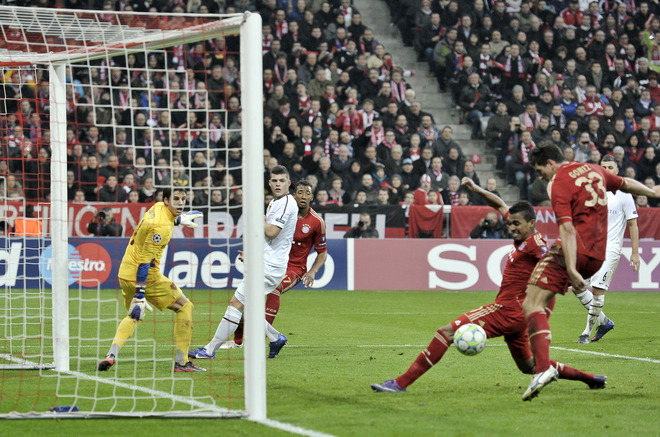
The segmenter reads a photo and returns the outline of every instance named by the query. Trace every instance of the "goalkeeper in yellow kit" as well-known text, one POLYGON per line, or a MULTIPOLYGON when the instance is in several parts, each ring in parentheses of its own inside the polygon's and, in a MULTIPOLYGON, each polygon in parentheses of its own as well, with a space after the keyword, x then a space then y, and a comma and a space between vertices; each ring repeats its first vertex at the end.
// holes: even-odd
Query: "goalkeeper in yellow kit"
POLYGON ((172 236, 174 225, 196 228, 197 224, 193 220, 203 216, 199 211, 183 212, 186 201, 186 193, 182 188, 164 189, 163 202, 158 202, 147 211, 134 231, 120 265, 118 276, 128 314, 120 323, 109 351, 105 358, 98 363, 98 371, 105 371, 114 365, 120 349, 133 334, 136 326, 143 319, 146 310, 152 311, 150 303, 162 311, 167 308, 176 313, 174 332, 177 347, 174 372, 184 372, 207 371, 188 360, 188 349, 192 338, 193 322, 193 303, 189 301, 178 286, 160 272, 159 265, 161 256, 172 236))

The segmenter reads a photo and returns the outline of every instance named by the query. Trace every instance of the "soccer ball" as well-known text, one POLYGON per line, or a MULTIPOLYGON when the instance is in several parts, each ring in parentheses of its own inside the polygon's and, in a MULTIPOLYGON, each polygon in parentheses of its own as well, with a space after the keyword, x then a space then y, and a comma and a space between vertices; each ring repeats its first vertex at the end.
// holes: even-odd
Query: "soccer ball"
POLYGON ((454 343, 458 351, 463 354, 469 356, 475 355, 483 351, 487 339, 486 334, 483 328, 476 324, 465 324, 455 331, 454 339, 454 343))

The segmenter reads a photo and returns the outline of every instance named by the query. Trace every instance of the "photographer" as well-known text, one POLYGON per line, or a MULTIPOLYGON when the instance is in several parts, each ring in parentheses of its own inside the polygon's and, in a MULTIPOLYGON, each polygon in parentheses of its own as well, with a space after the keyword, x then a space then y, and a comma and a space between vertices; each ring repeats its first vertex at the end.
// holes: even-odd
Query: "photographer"
POLYGON ((109 236, 112 237, 117 237, 122 235, 123 232, 122 225, 115 223, 111 208, 106 207, 96 213, 94 220, 87 225, 87 230, 90 234, 101 237, 109 236))
POLYGON ((371 226, 371 218, 369 214, 364 212, 360 214, 360 221, 353 227, 345 233, 344 238, 378 238, 379 235, 377 230, 371 226))
POLYGON ((486 217, 481 219, 478 225, 471 231, 470 236, 471 239, 501 239, 510 238, 510 236, 507 225, 503 222, 493 210, 487 213, 486 217))

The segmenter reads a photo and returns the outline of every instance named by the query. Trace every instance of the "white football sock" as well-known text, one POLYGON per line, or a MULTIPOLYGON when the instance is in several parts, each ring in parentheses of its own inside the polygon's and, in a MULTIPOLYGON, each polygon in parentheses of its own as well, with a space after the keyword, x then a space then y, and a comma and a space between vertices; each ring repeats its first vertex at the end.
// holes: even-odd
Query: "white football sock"
POLYGON ((270 323, 265 320, 264 320, 266 331, 266 337, 267 335, 269 341, 271 342, 275 341, 279 338, 280 332, 275 329, 270 323))
POLYGON ((583 334, 590 335, 593 328, 602 313, 602 309, 604 305, 604 295, 594 295, 592 303, 590 307, 587 323, 587 325, 583 334))
POLYGON ((229 305, 223 318, 220 323, 212 340, 204 347, 208 354, 215 354, 221 345, 235 332, 242 317, 242 312, 230 305, 229 305))
POLYGON ((592 290, 586 289, 585 291, 579 294, 576 294, 576 297, 580 300, 581 304, 585 307, 585 309, 589 310, 593 299, 593 295, 591 291, 592 290))

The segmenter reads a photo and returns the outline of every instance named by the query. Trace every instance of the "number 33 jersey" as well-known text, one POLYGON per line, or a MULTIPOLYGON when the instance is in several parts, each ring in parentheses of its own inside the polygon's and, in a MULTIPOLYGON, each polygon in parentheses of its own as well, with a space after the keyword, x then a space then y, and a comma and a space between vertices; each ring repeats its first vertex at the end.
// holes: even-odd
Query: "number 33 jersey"
POLYGON ((571 221, 576 230, 577 253, 585 255, 600 260, 605 260, 608 224, 607 190, 614 193, 626 184, 624 179, 609 172, 599 165, 572 162, 561 166, 553 178, 551 189, 551 203, 557 219, 558 225, 571 221))

